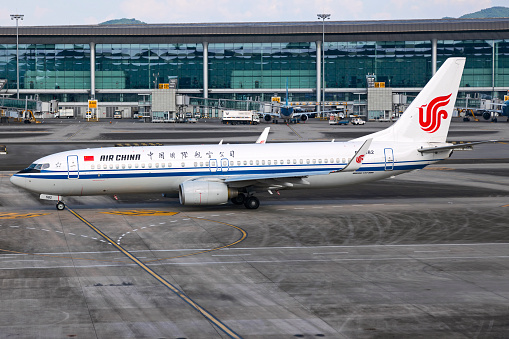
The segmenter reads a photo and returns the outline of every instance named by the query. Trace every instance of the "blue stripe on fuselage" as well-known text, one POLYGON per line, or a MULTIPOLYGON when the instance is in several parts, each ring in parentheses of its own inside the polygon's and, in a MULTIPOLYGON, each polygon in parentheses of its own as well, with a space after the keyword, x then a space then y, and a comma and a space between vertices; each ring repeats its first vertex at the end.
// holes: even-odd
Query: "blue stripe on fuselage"
MULTIPOLYGON (((343 164, 332 166, 329 164, 323 164, 322 166, 313 168, 306 168, 307 165, 295 165, 290 168, 281 169, 279 165, 267 167, 268 166, 233 166, 228 169, 223 171, 220 167, 211 170, 207 167, 198 168, 194 167, 190 168, 168 168, 134 169, 86 170, 79 171, 79 177, 71 180, 82 179, 102 179, 125 178, 161 177, 192 176, 200 177, 205 176, 237 176, 258 174, 258 175, 281 174, 286 174, 290 177, 292 173, 307 172, 339 171, 347 165, 343 164)), ((421 161, 405 161, 385 164, 385 162, 363 164, 356 172, 386 172, 386 167, 392 167, 393 171, 422 169, 430 163, 439 160, 423 160, 421 161)), ((24 173, 18 172, 15 176, 45 179, 68 179, 68 171, 55 171, 43 170, 39 173, 24 173)))

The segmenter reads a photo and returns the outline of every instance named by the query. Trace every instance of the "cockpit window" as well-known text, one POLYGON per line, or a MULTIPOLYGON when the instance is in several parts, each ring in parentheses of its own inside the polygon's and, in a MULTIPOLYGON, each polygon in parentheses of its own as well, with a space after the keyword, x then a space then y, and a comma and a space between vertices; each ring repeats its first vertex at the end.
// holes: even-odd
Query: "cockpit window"
POLYGON ((50 166, 50 164, 49 163, 39 164, 34 163, 32 164, 23 171, 27 171, 40 170, 48 169, 50 166))

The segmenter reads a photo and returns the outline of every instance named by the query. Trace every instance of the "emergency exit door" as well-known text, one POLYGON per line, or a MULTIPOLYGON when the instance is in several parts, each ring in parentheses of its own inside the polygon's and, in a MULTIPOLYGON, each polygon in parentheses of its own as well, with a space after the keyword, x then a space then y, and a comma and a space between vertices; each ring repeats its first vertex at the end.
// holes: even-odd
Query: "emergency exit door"
POLYGON ((394 168, 394 158, 393 149, 391 148, 386 148, 384 149, 385 157, 385 171, 392 171, 394 168))
POLYGON ((79 177, 79 169, 78 156, 76 155, 69 155, 67 158, 68 175, 68 179, 78 179, 79 177))

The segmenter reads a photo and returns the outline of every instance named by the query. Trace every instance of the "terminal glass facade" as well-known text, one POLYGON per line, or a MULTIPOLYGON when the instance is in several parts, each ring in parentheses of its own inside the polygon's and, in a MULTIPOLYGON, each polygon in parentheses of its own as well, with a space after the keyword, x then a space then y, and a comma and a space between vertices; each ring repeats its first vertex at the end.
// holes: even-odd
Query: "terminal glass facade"
POLYGON ((493 46, 494 40, 438 40, 437 47, 437 70, 448 57, 467 57, 466 62, 461 83, 460 84, 461 87, 492 87, 492 82, 493 46))
POLYGON ((375 73, 377 82, 385 82, 387 87, 419 87, 424 86, 431 76, 431 41, 387 41, 329 42, 324 43, 325 63, 325 88, 366 88, 366 75, 375 73))
POLYGON ((305 42, 307 43, 271 43, 209 44, 209 55, 208 59, 209 69, 209 88, 246 89, 285 89, 287 79, 289 88, 316 88, 316 43, 305 42))
MULTIPOLYGON (((290 100, 316 100, 316 54, 317 47, 315 42, 293 42, 289 43, 209 43, 208 48, 208 88, 226 90, 210 96, 237 99, 255 98, 261 96, 270 97, 269 90, 274 90, 283 98, 287 80, 289 89, 306 89, 306 91, 290 93, 290 100)), ((178 77, 178 89, 203 90, 203 44, 190 44, 96 44, 96 89, 100 90, 98 96, 103 101, 136 101, 137 94, 120 92, 124 90, 152 89, 174 77, 178 77)), ((366 88, 366 74, 376 74, 376 81, 385 82, 387 87, 408 88, 422 88, 432 76, 431 54, 432 46, 431 41, 378 41, 332 42, 326 41, 324 45, 325 61, 325 86, 329 90, 325 99, 342 99, 344 91, 335 91, 330 89, 347 89, 366 88)), ((42 93, 55 93, 61 101, 86 98, 90 89, 90 46, 86 44, 19 44, 20 88, 42 93), (80 90, 83 92, 63 94, 64 90, 80 90)), ((461 56, 468 58, 460 86, 474 88, 509 87, 509 39, 501 40, 437 40, 437 69, 448 57, 461 56)), ((16 44, 0 44, 0 79, 7 79, 7 89, 16 89, 16 44)))
MULTIPOLYGON (((80 44, 19 44, 20 89, 90 89, 90 50, 88 45, 80 44)), ((0 46, 0 78, 8 80, 7 86, 12 89, 16 87, 16 45, 12 44, 6 45, 4 44, 0 46)))
POLYGON ((203 44, 96 44, 96 89, 146 89, 155 88, 160 83, 169 83, 169 77, 177 77, 179 81, 178 87, 182 89, 198 89, 203 88, 203 44))

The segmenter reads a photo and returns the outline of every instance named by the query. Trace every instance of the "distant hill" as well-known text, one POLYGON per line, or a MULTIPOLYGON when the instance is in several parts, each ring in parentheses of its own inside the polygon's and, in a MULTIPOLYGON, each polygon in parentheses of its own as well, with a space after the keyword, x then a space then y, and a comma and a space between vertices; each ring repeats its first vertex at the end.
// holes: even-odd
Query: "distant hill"
POLYGON ((147 23, 137 20, 133 18, 132 19, 122 18, 123 19, 119 19, 109 20, 98 24, 101 25, 142 25, 147 23))
POLYGON ((461 16, 460 19, 464 19, 485 18, 504 18, 509 17, 509 8, 507 7, 497 6, 495 7, 494 7, 483 9, 477 12, 472 13, 461 16))

